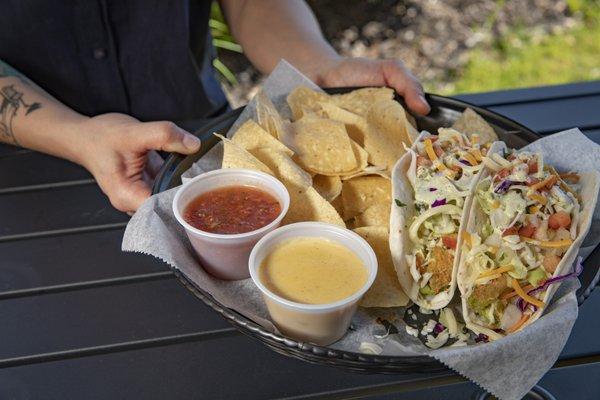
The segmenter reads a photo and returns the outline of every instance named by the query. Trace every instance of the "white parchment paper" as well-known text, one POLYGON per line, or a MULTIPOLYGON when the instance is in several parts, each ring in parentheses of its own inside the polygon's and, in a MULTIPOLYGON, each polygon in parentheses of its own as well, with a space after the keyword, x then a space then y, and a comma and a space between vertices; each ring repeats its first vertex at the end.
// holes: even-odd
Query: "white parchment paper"
MULTIPOLYGON (((402 317, 404 309, 360 309, 353 319, 353 329, 332 347, 358 352, 360 344, 365 341, 378 344, 386 355, 405 355, 428 354, 498 397, 504 399, 519 399, 536 384, 557 359, 568 338, 578 313, 575 291, 579 284, 574 280, 563 283, 542 318, 522 331, 495 342, 461 347, 448 347, 435 350, 427 349, 419 340, 405 333, 402 317), (382 326, 374 321, 377 316, 397 315, 395 323, 400 332, 382 339, 376 339, 373 335, 382 333, 382 326)), ((127 225, 122 246, 123 251, 139 252, 157 257, 180 271, 224 305, 234 309, 268 329, 274 330, 259 291, 250 279, 239 281, 222 281, 209 276, 200 266, 184 232, 172 213, 172 202, 176 188, 150 197, 138 210, 127 225)), ((562 170, 600 170, 600 147, 588 139, 576 128, 546 137, 528 146, 532 150, 545 152, 546 161, 562 170)), ((284 116, 289 115, 289 109, 285 103, 285 97, 292 89, 301 84, 316 88, 314 84, 283 60, 265 82, 263 89, 284 116)), ((204 172, 219 168, 223 146, 217 145, 184 174, 184 178, 190 178, 204 172)), ((595 246, 600 233, 593 223, 592 231, 582 249, 582 255, 587 256, 595 246)), ((255 106, 252 100, 229 133, 228 137, 243 122, 254 115, 255 106)), ((594 219, 600 217, 597 208, 594 219)))

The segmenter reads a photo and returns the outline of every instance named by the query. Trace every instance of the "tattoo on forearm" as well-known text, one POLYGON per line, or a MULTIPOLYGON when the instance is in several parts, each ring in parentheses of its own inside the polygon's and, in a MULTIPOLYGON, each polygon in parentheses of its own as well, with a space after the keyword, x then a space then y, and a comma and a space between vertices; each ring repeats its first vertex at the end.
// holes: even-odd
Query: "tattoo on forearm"
POLYGON ((13 119, 21 109, 24 111, 24 116, 42 107, 37 101, 29 104, 23 100, 23 93, 18 91, 14 86, 14 84, 4 86, 0 90, 0 137, 13 144, 19 145, 14 133, 12 125, 13 119))
POLYGON ((0 60, 0 78, 9 77, 17 77, 22 83, 27 84, 29 85, 29 81, 26 77, 26 76, 21 73, 17 70, 9 65, 5 63, 0 60))
MULTIPOLYGON (((30 104, 26 103, 23 97, 23 92, 18 91, 14 83, 0 87, 0 139, 12 144, 19 145, 14 133, 12 125, 13 118, 23 111, 25 116, 41 107, 40 102, 34 102, 30 104)), ((0 60, 0 78, 11 77, 17 77, 23 84, 31 85, 27 77, 9 65, 0 60)))

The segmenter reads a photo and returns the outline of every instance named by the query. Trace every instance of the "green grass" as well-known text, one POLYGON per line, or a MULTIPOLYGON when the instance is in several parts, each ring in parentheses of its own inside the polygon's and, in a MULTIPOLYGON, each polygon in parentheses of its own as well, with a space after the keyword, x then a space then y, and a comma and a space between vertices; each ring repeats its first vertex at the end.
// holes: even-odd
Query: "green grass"
MULTIPOLYGON (((583 7, 581 11, 585 18, 585 23, 568 31, 547 36, 540 40, 534 40, 524 31, 514 33, 497 41, 492 48, 474 50, 470 56, 469 62, 465 68, 457 73, 456 81, 442 91, 456 93, 488 91, 509 88, 556 84, 588 80, 600 79, 600 11, 597 7, 587 8, 583 7)), ((587 5, 592 2, 579 0, 587 5)))

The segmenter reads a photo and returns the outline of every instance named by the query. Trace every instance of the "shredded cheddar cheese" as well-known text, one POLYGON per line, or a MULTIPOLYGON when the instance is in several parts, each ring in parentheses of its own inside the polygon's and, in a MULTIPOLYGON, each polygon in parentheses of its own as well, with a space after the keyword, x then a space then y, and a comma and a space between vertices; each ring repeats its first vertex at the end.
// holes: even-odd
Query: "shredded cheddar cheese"
MULTIPOLYGON (((518 295, 519 294, 515 291, 514 291, 503 294, 501 297, 501 300, 507 300, 513 297, 518 295)), ((532 285, 528 285, 524 287, 523 286, 523 291, 528 292, 528 291, 533 289, 534 288, 532 285)))
POLYGON ((530 190, 534 191, 542 188, 548 185, 551 187, 552 186, 556 183, 557 177, 558 176, 552 175, 541 181, 539 182, 531 186, 530 185, 530 190))
POLYGON ((492 209, 496 209, 500 207, 500 202, 497 200, 493 200, 490 205, 490 206, 492 209))
POLYGON ((470 154, 479 162, 481 162, 483 158, 482 154, 481 153, 478 149, 474 149, 470 151, 470 154))
POLYGON ((502 273, 507 272, 513 270, 513 266, 510 265, 502 267, 491 270, 485 271, 480 274, 477 279, 480 279, 496 275, 500 276, 502 273))
POLYGON ((539 211, 541 207, 537 205, 535 206, 531 206, 529 209, 529 213, 531 214, 535 214, 539 211))
POLYGON ((472 247, 472 238, 471 234, 466 231, 463 231, 462 234, 463 241, 470 247, 472 247))
POLYGON ((516 331, 521 328, 530 317, 530 315, 528 314, 522 314, 521 318, 512 326, 505 332, 510 333, 512 333, 516 331))
POLYGON ((473 145, 475 145, 479 143, 479 135, 477 134, 473 134, 471 137, 471 141, 473 145))
POLYGON ((471 166, 476 166, 478 163, 476 159, 470 154, 468 153, 464 153, 462 156, 463 158, 471 164, 471 166))
POLYGON ((569 239, 560 240, 556 241, 539 241, 529 238, 520 235, 520 239, 528 243, 530 243, 539 246, 543 248, 558 248, 570 246, 573 241, 574 240, 569 239))
POLYGON ((433 148, 432 142, 431 139, 428 138, 424 140, 424 142, 425 150, 427 154, 431 161, 435 161, 439 159, 438 158, 433 148))
POLYGON ((544 302, 527 294, 521 287, 516 279, 512 279, 511 281, 511 285, 513 289, 517 292, 518 296, 529 303, 534 305, 538 307, 539 308, 543 307, 545 304, 544 302))
POLYGON ((546 197, 538 193, 534 192, 529 192, 527 195, 527 197, 542 204, 542 205, 546 205, 547 204, 547 200, 546 197))
POLYGON ((427 138, 424 141, 425 150, 429 158, 434 164, 434 165, 440 172, 444 172, 450 179, 454 179, 455 175, 454 171, 449 170, 446 166, 438 157, 433 149, 433 145, 431 139, 427 138))

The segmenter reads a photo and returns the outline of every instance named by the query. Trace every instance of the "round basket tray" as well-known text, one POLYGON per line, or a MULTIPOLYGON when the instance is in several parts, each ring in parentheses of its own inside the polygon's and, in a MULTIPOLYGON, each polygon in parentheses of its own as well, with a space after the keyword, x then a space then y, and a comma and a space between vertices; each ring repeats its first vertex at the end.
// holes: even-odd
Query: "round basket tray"
MULTIPOLYGON (((410 373, 425 372, 429 373, 443 371, 447 368, 435 359, 425 356, 380 356, 344 351, 297 341, 279 334, 267 331, 263 327, 235 311, 219 303, 209 294, 176 269, 172 269, 176 276, 191 292, 228 321, 241 332, 259 340, 276 352, 310 362, 334 366, 353 371, 371 373, 410 373)), ((435 133, 439 127, 448 127, 458 118, 464 109, 468 107, 473 109, 493 126, 500 139, 506 142, 509 147, 520 148, 540 137, 533 131, 514 121, 493 112, 456 99, 430 94, 426 94, 427 99, 432 108, 428 116, 414 116, 419 130, 427 130, 435 133)), ((212 133, 216 132, 225 135, 244 108, 239 108, 215 119, 194 133, 202 140, 202 148, 197 154, 186 156, 171 153, 157 176, 153 189, 154 194, 173 188, 181 184, 181 175, 219 141, 212 133)), ((591 267, 600 263, 600 246, 594 250, 585 263, 588 267, 580 277, 582 285, 577 294, 579 305, 587 298, 596 285, 600 276, 598 269, 591 267)), ((349 92, 355 88, 326 89, 333 94, 349 92)), ((396 98, 399 102, 403 103, 401 98, 396 98)))

